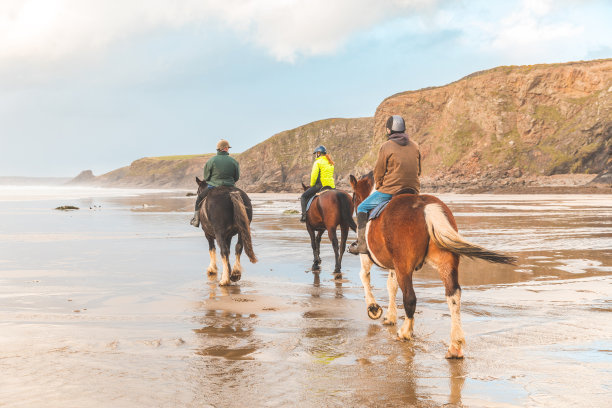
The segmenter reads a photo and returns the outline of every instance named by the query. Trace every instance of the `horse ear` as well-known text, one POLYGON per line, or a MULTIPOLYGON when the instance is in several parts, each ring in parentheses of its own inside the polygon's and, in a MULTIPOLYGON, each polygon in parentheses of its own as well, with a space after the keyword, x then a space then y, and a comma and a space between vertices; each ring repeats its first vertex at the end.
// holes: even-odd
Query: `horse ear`
POLYGON ((357 185, 357 180, 354 175, 351 174, 349 177, 349 179, 351 186, 355 189, 357 185))
POLYGON ((200 180, 196 175, 195 180, 196 178, 196 182, 199 186, 202 182, 202 180, 200 180))
POLYGON ((303 188, 304 192, 305 191, 310 187, 306 186, 302 181, 301 184, 303 188))
POLYGON ((371 171, 365 176, 373 182, 374 180, 373 171, 371 171))

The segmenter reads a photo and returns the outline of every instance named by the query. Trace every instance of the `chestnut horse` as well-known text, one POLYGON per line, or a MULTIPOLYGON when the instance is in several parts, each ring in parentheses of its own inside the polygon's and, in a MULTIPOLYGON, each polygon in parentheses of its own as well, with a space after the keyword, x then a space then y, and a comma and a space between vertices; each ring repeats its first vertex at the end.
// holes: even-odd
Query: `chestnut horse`
MULTIPOLYGON (((381 318, 382 310, 373 297, 370 282, 370 268, 375 264, 388 271, 387 287, 389 296, 389 306, 382 324, 393 325, 397 322, 396 296, 398 284, 402 291, 406 319, 397 332, 399 339, 406 340, 411 339, 413 334, 416 299, 412 281, 413 272, 419 269, 426 262, 437 269, 444 284, 446 297, 451 316, 451 342, 445 358, 463 358, 462 346, 465 342, 460 319, 460 308, 461 290, 458 280, 459 259, 461 255, 485 260, 493 263, 512 264, 516 262, 515 258, 487 250, 465 240, 458 232, 455 220, 449 208, 439 199, 430 195, 401 194, 394 196, 379 217, 368 222, 366 229, 366 239, 369 254, 360 254, 361 266, 360 275, 364 288, 368 314, 371 319, 381 318)), ((353 200, 356 206, 370 194, 374 186, 373 175, 370 173, 357 180, 352 174, 349 179, 353 189, 353 200)))
MULTIPOLYGON (((314 198, 307 213, 306 220, 306 226, 311 239, 311 244, 313 251, 314 259, 312 269, 314 272, 320 270, 320 247, 321 237, 324 231, 327 231, 334 250, 335 260, 335 266, 334 273, 341 273, 341 264, 344 251, 345 251, 349 228, 356 232, 356 225, 352 217, 354 209, 351 197, 347 192, 341 190, 331 189, 322 193, 314 198), (341 234, 340 249, 338 245, 337 230, 340 225, 341 234)), ((304 191, 310 188, 302 183, 304 191)))
MULTIPOLYGON (((210 275, 217 274, 215 239, 219 245, 223 266, 222 276, 219 285, 229 285, 231 281, 235 282, 241 279, 242 268, 240 262, 240 258, 243 248, 252 263, 257 262, 252 245, 250 227, 250 223, 252 219, 252 206, 249 197, 240 188, 220 186, 209 189, 200 209, 200 217, 201 225, 209 244, 210 264, 207 271, 210 275), (230 264, 229 260, 231 240, 234 235, 238 235, 238 240, 235 249, 236 260, 230 275, 230 264)), ((195 178, 198 185, 198 195, 208 188, 206 181, 195 178)))

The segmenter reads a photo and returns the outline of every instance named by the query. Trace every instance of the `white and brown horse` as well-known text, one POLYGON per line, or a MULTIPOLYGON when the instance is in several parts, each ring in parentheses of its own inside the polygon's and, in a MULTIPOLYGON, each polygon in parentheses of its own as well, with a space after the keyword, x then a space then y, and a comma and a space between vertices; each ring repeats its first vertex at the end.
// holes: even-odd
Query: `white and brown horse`
MULTIPOLYGON (((201 225, 209 244, 210 264, 207 271, 211 276, 217 274, 215 239, 219 245, 223 266, 223 270, 219 285, 229 285, 231 281, 235 282, 241 279, 242 268, 239 260, 243 249, 252 263, 258 262, 252 247, 250 224, 252 217, 252 206, 248 195, 238 188, 221 186, 209 189, 200 209, 200 215, 201 225), (238 235, 238 240, 235 249, 236 260, 232 269, 229 260, 231 240, 234 235, 238 235)), ((198 195, 208 188, 207 183, 196 177, 198 185, 198 195)))
MULTIPOLYGON (((437 269, 444 284, 447 302, 451 313, 451 339, 446 358, 463 358, 464 333, 461 327, 460 312, 461 289, 458 280, 458 268, 461 255, 485 260, 493 263, 514 264, 515 258, 487 250, 464 239, 457 231, 456 223, 450 209, 439 199, 430 195, 403 194, 394 196, 380 216, 367 224, 365 235, 369 254, 360 254, 361 266, 360 275, 364 288, 368 314, 371 319, 379 319, 382 314, 382 309, 374 299, 370 283, 370 268, 375 264, 388 271, 387 287, 389 296, 389 306, 382 324, 393 325, 397 322, 396 296, 398 284, 402 291, 406 319, 397 332, 399 338, 403 340, 411 339, 413 334, 416 299, 412 281, 413 272, 421 267, 426 262, 437 269)), ((350 177, 355 207, 373 191, 374 183, 372 172, 358 180, 352 174, 350 177)))

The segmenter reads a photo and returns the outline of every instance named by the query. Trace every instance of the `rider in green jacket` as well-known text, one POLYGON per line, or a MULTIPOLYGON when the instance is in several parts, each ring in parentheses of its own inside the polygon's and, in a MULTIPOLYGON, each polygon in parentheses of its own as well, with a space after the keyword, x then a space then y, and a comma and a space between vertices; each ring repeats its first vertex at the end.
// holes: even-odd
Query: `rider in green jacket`
POLYGON ((208 189, 221 186, 226 186, 233 187, 238 180, 240 175, 239 164, 234 158, 230 157, 228 151, 231 147, 228 141, 224 140, 220 140, 217 144, 217 154, 207 161, 204 168, 204 180, 208 183, 208 188, 198 195, 196 202, 194 216, 191 221, 191 225, 199 227, 199 211, 202 203, 207 194, 208 189))

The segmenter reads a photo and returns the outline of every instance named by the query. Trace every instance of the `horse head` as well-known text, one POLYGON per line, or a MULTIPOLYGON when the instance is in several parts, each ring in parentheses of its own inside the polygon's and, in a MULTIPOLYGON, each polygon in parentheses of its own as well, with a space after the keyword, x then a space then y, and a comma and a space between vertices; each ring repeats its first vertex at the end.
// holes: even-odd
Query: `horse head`
POLYGON ((374 186, 374 180, 373 173, 372 171, 363 176, 359 179, 356 179, 354 175, 350 175, 350 183, 352 187, 353 191, 353 200, 355 207, 356 207, 371 194, 374 186))
POLYGON ((196 183, 198 184, 198 188, 197 193, 199 196, 207 187, 208 186, 206 181, 204 180, 200 180, 196 175, 196 183))

